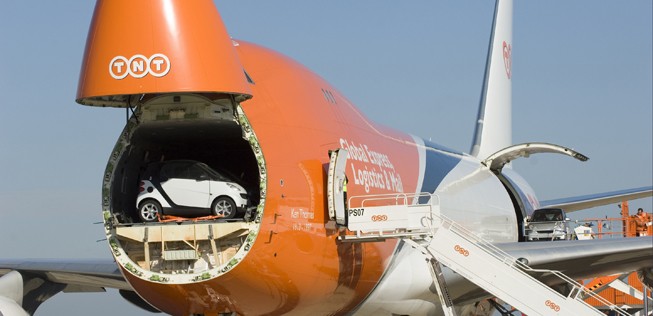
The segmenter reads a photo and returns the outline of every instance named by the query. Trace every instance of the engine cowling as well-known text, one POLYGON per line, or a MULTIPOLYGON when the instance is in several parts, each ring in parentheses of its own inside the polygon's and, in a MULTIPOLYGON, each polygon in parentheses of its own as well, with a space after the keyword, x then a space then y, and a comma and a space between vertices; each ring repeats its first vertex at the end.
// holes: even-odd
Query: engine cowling
POLYGON ((22 308, 23 288, 23 279, 21 274, 16 271, 12 271, 0 278, 0 316, 28 316, 29 314, 22 308))
POLYGON ((0 296, 0 316, 29 316, 29 314, 15 301, 11 299, 6 297, 0 296))

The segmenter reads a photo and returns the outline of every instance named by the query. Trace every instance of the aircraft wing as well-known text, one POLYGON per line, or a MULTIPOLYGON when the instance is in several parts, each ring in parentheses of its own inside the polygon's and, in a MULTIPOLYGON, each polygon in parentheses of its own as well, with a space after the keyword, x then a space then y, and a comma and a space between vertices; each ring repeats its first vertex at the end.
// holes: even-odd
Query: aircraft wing
POLYGON ((543 201, 539 202, 542 208, 563 208, 567 213, 585 209, 609 204, 618 203, 625 200, 631 200, 653 196, 653 189, 652 185, 647 187, 643 187, 617 191, 588 195, 572 197, 543 201))
MULTIPOLYGON (((523 258, 527 260, 530 267, 536 269, 558 270, 574 280, 580 280, 600 276, 644 270, 649 272, 653 271, 653 237, 647 237, 582 240, 543 242, 518 242, 499 244, 495 245, 515 258, 523 258)), ((481 288, 454 295, 456 302, 472 302, 488 296, 481 288)), ((535 277, 541 281, 551 286, 560 285, 564 282, 554 275, 544 273, 535 277)), ((469 288, 465 286, 461 288, 469 288)))
POLYGON ((648 237, 599 239, 591 240, 581 240, 546 242, 519 242, 496 245, 515 258, 524 258, 528 261, 528 265, 536 269, 546 269, 560 271, 573 279, 583 279, 600 275, 609 275, 639 270, 647 268, 653 268, 653 237, 648 237))
POLYGON ((66 285, 63 292, 85 292, 104 291, 105 287, 126 290, 133 290, 126 281, 125 281, 113 259, 101 260, 84 260, 56 259, 5 259, 0 261, 0 276, 4 275, 14 270, 20 272, 26 272, 48 281, 66 285))
MULTIPOLYGON (((125 281, 113 259, 99 260, 44 259, 1 259, 0 264, 0 296, 6 295, 18 286, 22 295, 22 307, 32 315, 40 304, 60 291, 68 293, 79 292, 104 292, 106 287, 120 290, 120 294, 126 299, 130 300, 135 294, 129 284, 125 281), (16 270, 23 277, 12 283, 12 278, 2 280, 2 277, 16 270)), ((21 297, 11 298, 21 300, 21 297)), ((134 304, 140 303, 137 299, 134 304)))

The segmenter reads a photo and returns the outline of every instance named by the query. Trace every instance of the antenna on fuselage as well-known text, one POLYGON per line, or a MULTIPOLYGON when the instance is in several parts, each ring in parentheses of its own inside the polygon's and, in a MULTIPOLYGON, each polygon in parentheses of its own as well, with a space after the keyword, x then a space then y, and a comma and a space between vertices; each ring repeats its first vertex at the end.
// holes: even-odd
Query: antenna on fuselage
POLYGON ((512 44, 512 30, 513 0, 496 0, 492 32, 490 38, 485 73, 472 146, 470 153, 480 159, 484 159, 493 153, 512 145, 512 95, 511 90, 512 60, 511 56, 512 44))

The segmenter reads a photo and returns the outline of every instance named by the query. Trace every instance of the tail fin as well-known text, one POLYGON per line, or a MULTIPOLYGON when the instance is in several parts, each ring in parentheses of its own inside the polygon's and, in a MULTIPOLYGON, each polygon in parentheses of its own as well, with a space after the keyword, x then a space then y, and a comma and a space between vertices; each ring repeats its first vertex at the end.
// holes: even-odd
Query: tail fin
POLYGON ((512 61, 511 57, 512 41, 512 26, 513 0, 497 0, 496 4, 492 31, 488 51, 485 75, 471 153, 482 160, 495 152, 512 145, 512 106, 511 79, 512 61))

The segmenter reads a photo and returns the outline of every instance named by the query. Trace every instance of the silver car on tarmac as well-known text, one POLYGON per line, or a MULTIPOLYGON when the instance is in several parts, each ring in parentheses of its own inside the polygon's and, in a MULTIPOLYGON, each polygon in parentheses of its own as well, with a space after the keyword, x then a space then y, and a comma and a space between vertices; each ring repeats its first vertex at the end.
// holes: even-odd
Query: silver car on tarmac
POLYGON ((572 239, 573 231, 569 224, 570 220, 566 215, 563 209, 557 208, 547 208, 535 210, 527 221, 525 228, 525 236, 527 241, 544 241, 567 240, 572 239))

